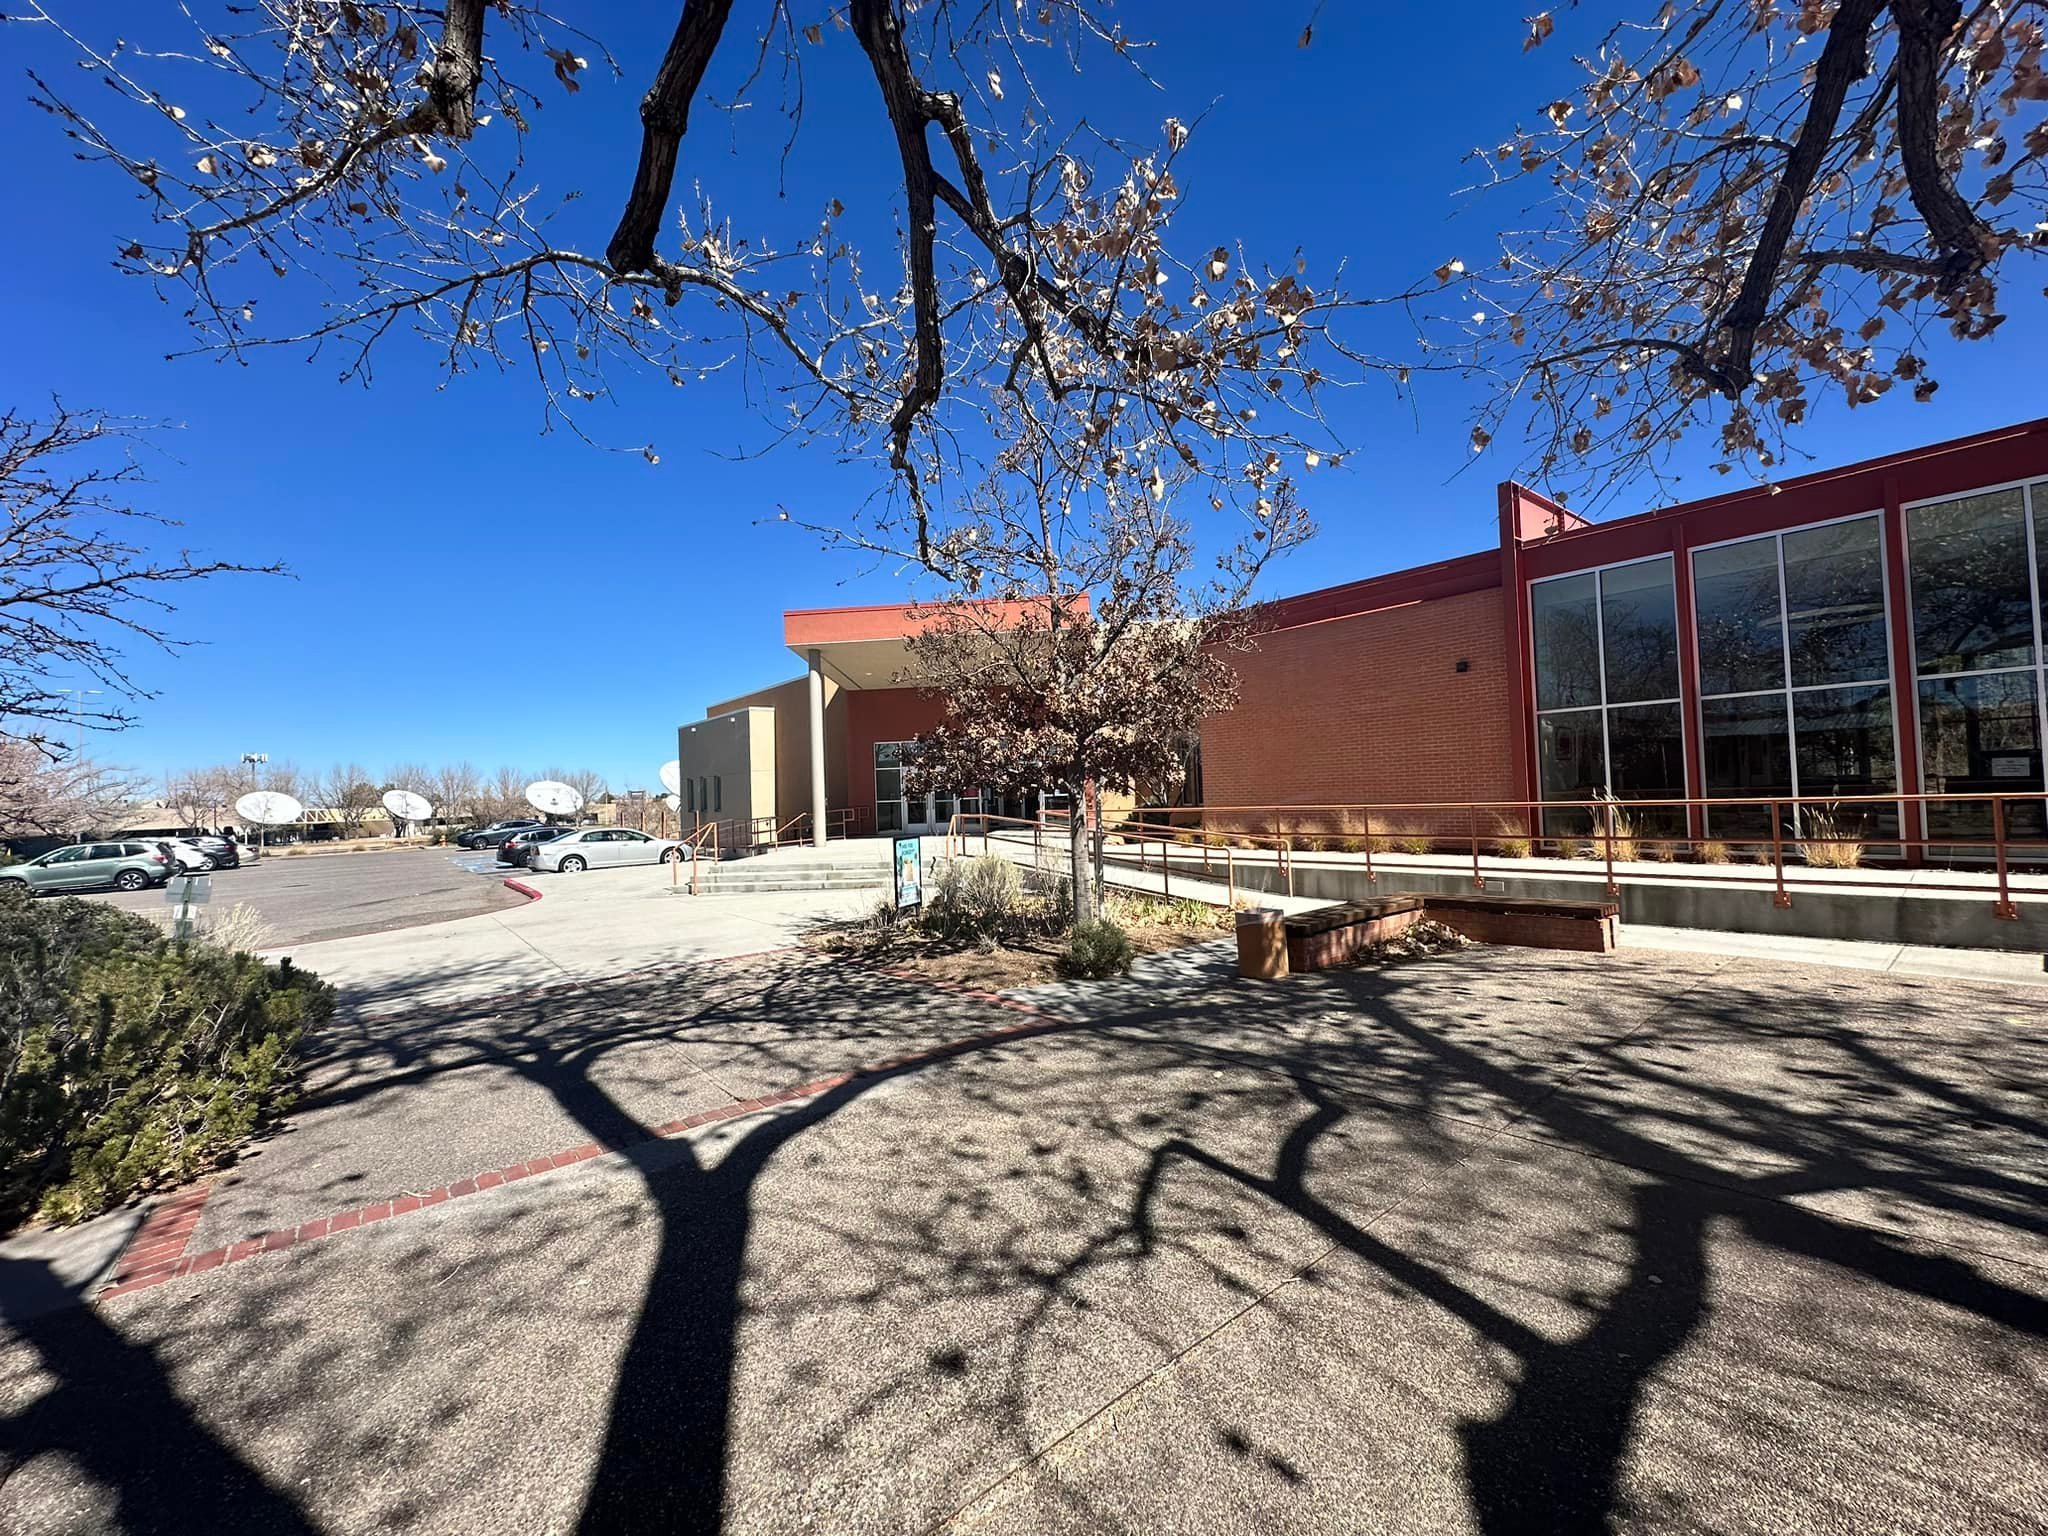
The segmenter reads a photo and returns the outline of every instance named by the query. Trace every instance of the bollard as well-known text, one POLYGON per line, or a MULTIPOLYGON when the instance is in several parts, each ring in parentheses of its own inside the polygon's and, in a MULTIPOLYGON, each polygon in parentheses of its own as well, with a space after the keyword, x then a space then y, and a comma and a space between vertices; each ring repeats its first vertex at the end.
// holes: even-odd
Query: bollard
POLYGON ((1277 909, 1254 908, 1237 913, 1236 925, 1239 976, 1251 979, 1279 979, 1289 975, 1283 913, 1277 909))

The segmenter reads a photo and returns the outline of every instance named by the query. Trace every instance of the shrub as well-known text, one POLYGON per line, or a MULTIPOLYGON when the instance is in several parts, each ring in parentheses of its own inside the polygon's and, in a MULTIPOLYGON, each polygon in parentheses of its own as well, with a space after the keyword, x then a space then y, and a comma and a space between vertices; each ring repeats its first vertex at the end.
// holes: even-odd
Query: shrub
POLYGON ((1301 840, 1300 846, 1306 851, 1313 852, 1323 852, 1328 851, 1329 843, 1327 839, 1317 836, 1311 836, 1301 840))
POLYGON ((1058 957, 1057 966, 1062 974, 1077 978, 1100 979, 1127 971, 1133 959, 1132 945, 1122 929, 1106 919, 1094 919, 1075 926, 1064 949, 1058 957))
POLYGON ((928 893, 922 923, 941 938, 969 940, 1016 931, 1024 925, 1027 904, 1022 873, 1016 863, 995 854, 962 860, 948 860, 940 865, 934 885, 928 893))
POLYGON ((1726 842, 1716 839, 1708 839, 1701 844, 1699 850, 1699 862, 1716 866, 1732 863, 1731 852, 1726 842))
POLYGON ((1346 853, 1357 854, 1365 851, 1367 843, 1363 837, 1353 835, 1343 839, 1342 848, 1346 853))
POLYGON ((204 942, 172 943, 149 920, 101 904, 69 900, 41 903, 0 892, 0 1215, 13 1217, 37 1206, 48 1219, 69 1222, 102 1210, 156 1184, 187 1179, 221 1160, 288 1105, 294 1093, 301 1033, 332 1015, 333 990, 311 975, 204 942))
POLYGON ((1408 834, 1395 837, 1393 841, 1397 851, 1413 855, 1425 855, 1433 851, 1434 841, 1430 836, 1418 834, 1408 834))

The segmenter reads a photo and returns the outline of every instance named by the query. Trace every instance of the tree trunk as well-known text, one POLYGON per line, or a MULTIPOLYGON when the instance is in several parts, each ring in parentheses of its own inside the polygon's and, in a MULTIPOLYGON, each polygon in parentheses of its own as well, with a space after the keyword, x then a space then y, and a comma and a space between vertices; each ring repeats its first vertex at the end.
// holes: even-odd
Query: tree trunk
POLYGON ((1073 894, 1073 918, 1076 926, 1093 918, 1096 914, 1089 845, 1089 820, 1085 804, 1079 797, 1074 797, 1069 824, 1070 875, 1073 894))

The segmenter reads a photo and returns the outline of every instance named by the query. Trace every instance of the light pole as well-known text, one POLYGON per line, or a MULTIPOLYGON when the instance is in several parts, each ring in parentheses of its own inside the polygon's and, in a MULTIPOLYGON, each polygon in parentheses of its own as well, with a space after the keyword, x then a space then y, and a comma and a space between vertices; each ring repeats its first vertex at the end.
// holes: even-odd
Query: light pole
MULTIPOLYGON (((261 790, 262 767, 268 760, 267 753, 252 753, 246 752, 241 755, 241 763, 251 766, 252 789, 261 790)), ((263 857, 264 847, 265 823, 259 823, 258 830, 257 855, 259 861, 263 857)))

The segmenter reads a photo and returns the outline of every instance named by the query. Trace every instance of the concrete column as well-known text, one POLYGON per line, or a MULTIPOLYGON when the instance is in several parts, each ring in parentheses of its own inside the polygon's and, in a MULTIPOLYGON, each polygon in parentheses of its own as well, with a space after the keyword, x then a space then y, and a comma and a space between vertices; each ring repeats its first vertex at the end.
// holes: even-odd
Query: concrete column
POLYGON ((811 813, 814 846, 823 849, 827 842, 827 802, 825 756, 826 747, 824 679, 820 649, 810 648, 807 654, 811 813))

